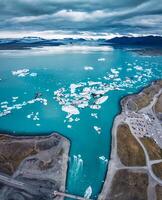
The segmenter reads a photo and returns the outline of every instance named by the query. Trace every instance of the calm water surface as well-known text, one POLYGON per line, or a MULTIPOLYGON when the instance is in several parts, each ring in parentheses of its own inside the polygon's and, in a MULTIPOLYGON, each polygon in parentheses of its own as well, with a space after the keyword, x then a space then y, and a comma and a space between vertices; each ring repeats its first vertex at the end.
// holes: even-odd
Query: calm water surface
POLYGON ((138 91, 153 80, 162 78, 162 57, 154 57, 140 56, 134 53, 115 49, 106 51, 72 51, 49 52, 40 53, 33 50, 23 51, 1 52, 0 59, 0 130, 10 131, 17 135, 21 134, 36 135, 57 131, 71 140, 71 146, 69 162, 68 178, 66 187, 67 191, 76 194, 83 196, 86 189, 90 186, 92 190, 91 198, 96 198, 100 191, 104 180, 110 153, 111 135, 111 129, 114 117, 120 112, 119 100, 124 96, 138 91), (88 102, 89 106, 82 108, 77 107, 79 114, 68 117, 66 112, 62 111, 62 105, 59 104, 58 95, 54 95, 54 91, 63 90, 61 98, 69 104, 70 100, 76 98, 75 94, 79 94, 84 91, 85 86, 91 90, 104 90, 105 87, 109 88, 103 96, 108 96, 107 101, 103 103, 99 109, 94 109, 90 108, 94 103, 93 96, 88 102), (73 95, 71 88, 71 84, 82 84, 82 86, 78 87, 73 95))

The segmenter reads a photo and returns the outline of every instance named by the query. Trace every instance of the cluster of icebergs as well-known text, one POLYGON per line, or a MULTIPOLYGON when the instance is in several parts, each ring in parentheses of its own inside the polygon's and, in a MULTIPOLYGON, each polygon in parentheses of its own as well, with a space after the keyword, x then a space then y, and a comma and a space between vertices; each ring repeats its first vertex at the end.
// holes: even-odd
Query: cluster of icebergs
MULTIPOLYGON (((40 120, 39 113, 40 112, 34 112, 36 113, 32 112, 31 113, 27 115, 28 120, 29 119, 32 119, 34 121, 39 121, 40 120)), ((36 123, 36 126, 40 126, 40 124, 38 123, 36 123)))
MULTIPOLYGON (((12 113, 13 110, 17 110, 21 109, 25 106, 31 104, 35 104, 33 103, 39 102, 43 104, 43 105, 47 105, 47 99, 41 98, 37 98, 30 100, 22 102, 23 103, 17 103, 11 106, 9 106, 9 102, 5 101, 0 103, 1 110, 0 113, 0 117, 2 117, 12 113)), ((12 97, 13 100, 11 101, 13 102, 19 98, 17 97, 12 97)), ((27 117, 30 118, 30 116, 27 117)))
MULTIPOLYGON (((54 92, 54 98, 61 106, 62 111, 67 113, 66 118, 64 121, 66 123, 76 122, 80 120, 80 118, 76 115, 79 115, 82 110, 86 108, 90 108, 92 111, 91 116, 95 118, 96 119, 98 118, 97 114, 97 110, 101 109, 102 104, 108 100, 108 96, 107 93, 111 90, 112 90, 116 89, 112 86, 100 81, 89 81, 87 82, 80 82, 75 84, 73 83, 67 88, 63 87, 55 91, 54 92)), ((101 133, 101 128, 97 126, 93 126, 94 130, 99 134, 101 133)), ((68 124, 66 128, 72 128, 72 125, 68 124)))
MULTIPOLYGON (((93 110, 98 110, 101 108, 101 104, 102 104, 107 101, 108 97, 107 95, 108 91, 113 90, 114 88, 107 84, 102 82, 89 81, 87 82, 82 82, 75 84, 74 83, 69 86, 69 88, 65 89, 64 87, 54 91, 54 98, 62 107, 62 111, 66 112, 67 114, 66 119, 70 122, 74 121, 73 117, 71 116, 78 115, 79 115, 81 110, 86 108, 88 107, 93 110)), ((91 113, 91 116, 97 118, 97 113, 91 113)), ((100 129, 95 127, 94 129, 99 133, 100 129)), ((79 118, 75 118, 75 121, 79 121, 79 118)))
POLYGON ((28 75, 33 77, 37 76, 37 73, 31 73, 29 69, 23 68, 25 69, 21 69, 14 71, 12 71, 12 75, 19 77, 24 77, 28 75))

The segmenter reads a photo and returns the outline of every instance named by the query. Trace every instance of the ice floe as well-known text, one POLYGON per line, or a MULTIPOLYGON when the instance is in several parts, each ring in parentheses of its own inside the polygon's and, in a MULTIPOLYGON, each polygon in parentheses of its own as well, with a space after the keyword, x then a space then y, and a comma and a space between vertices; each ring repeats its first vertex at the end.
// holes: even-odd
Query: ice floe
POLYGON ((114 74, 118 74, 119 72, 120 71, 116 71, 118 70, 114 68, 111 68, 111 72, 114 74))
POLYGON ((143 67, 141 66, 134 66, 135 69, 141 71, 143 70, 143 67))
POLYGON ((30 73, 30 76, 35 77, 37 76, 37 73, 30 73))
POLYGON ((30 74, 30 70, 25 68, 24 69, 20 69, 15 71, 12 71, 12 75, 19 77, 24 77, 28 75, 32 77, 38 76, 36 75, 38 74, 33 72, 31 73, 30 74))
POLYGON ((92 66, 84 66, 84 70, 88 70, 86 71, 90 70, 90 71, 94 69, 92 66))
POLYGON ((104 103, 108 98, 108 96, 103 96, 99 98, 95 101, 95 104, 98 104, 96 105, 104 103))
POLYGON ((66 112, 71 115, 78 115, 80 113, 78 109, 75 107, 71 105, 64 105, 66 106, 62 106, 62 110, 65 112, 66 112))
POLYGON ((91 113, 91 116, 97 119, 98 118, 97 113, 91 113))
POLYGON ((27 115, 27 118, 30 119, 32 118, 33 121, 39 121, 40 120, 39 116, 39 112, 34 113, 34 112, 31 113, 27 115))
POLYGON ((108 162, 108 159, 105 158, 105 156, 100 156, 99 158, 101 161, 108 162))
POLYGON ((67 128, 72 128, 72 126, 71 125, 67 125, 67 128))
POLYGON ((20 69, 16 71, 12 71, 12 75, 20 77, 24 77, 28 75, 29 73, 29 69, 20 69))
MULTIPOLYGON (((24 101, 21 103, 19 103, 9 106, 9 104, 6 100, 6 102, 1 102, 1 108, 2 110, 0 112, 0 117, 6 116, 6 115, 10 114, 13 110, 17 110, 21 109, 25 106, 30 105, 28 104, 33 104, 37 102, 39 102, 43 104, 43 105, 47 105, 47 99, 43 98, 35 98, 37 99, 27 100, 29 101, 24 101)), ((27 118, 31 118, 32 117, 32 113, 31 115, 27 115, 27 118)), ((37 113, 34 119, 34 120, 38 120, 37 114, 38 115, 37 113)))
POLYGON ((99 63, 100 62, 103 62, 107 59, 103 58, 98 58, 99 63))
POLYGON ((102 133, 101 132, 101 128, 97 126, 95 126, 93 127, 98 134, 102 133))
POLYGON ((92 193, 92 187, 90 185, 86 190, 84 194, 84 198, 89 199, 91 197, 92 193))
POLYGON ((98 110, 102 107, 99 105, 90 105, 90 108, 96 110, 98 110))

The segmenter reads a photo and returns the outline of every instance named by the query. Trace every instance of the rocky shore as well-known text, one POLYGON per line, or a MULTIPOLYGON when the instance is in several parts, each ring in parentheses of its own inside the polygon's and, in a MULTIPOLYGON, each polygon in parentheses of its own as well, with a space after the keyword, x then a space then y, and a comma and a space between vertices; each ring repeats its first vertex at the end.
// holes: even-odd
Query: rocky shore
MULTIPOLYGON (((54 200, 53 191, 56 190, 64 192, 65 190, 66 177, 68 157, 69 149, 70 145, 69 141, 65 138, 56 133, 46 136, 12 136, 0 133, 0 199, 3 200, 54 200)), ((54 198, 58 200, 63 198, 57 197, 54 198)))
POLYGON ((158 200, 162 199, 162 80, 153 82, 149 87, 144 89, 138 94, 128 96, 121 100, 122 111, 121 114, 117 116, 114 122, 112 132, 112 145, 111 158, 109 162, 108 170, 103 189, 98 199, 101 200, 158 200))

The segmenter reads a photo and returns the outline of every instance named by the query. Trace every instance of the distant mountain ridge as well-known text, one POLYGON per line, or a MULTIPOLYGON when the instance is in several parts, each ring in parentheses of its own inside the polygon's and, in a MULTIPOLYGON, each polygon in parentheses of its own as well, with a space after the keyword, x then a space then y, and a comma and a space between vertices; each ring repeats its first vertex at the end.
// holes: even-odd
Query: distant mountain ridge
POLYGON ((56 39, 46 39, 39 37, 27 37, 12 39, 13 38, 0 39, 0 49, 24 49, 34 47, 53 46, 67 45, 71 44, 76 45, 111 45, 113 46, 118 45, 122 46, 122 45, 151 46, 161 46, 162 48, 162 37, 160 36, 153 36, 149 35, 151 36, 132 37, 128 36, 115 37, 111 39, 105 40, 107 39, 97 39, 99 40, 89 39, 87 40, 83 38, 79 38, 75 39, 74 38, 56 39))
POLYGON ((150 46, 162 46, 162 37, 160 36, 150 36, 136 37, 132 37, 125 36, 121 37, 116 37, 106 41, 108 43, 114 44, 125 45, 135 45, 150 46))

